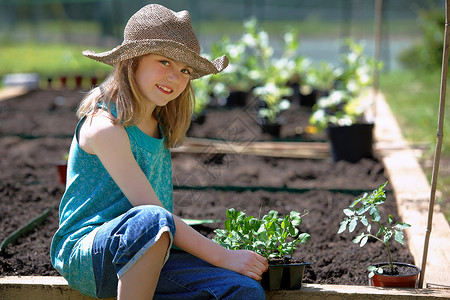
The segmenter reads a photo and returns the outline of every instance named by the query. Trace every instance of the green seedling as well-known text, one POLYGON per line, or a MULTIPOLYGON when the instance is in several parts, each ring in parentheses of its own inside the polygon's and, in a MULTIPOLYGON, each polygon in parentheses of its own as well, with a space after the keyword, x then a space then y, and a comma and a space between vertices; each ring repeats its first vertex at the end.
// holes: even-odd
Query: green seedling
POLYGON ((386 225, 382 224, 381 220, 382 218, 379 206, 385 202, 386 198, 384 187, 388 184, 386 182, 370 194, 366 193, 360 198, 354 201, 348 208, 343 210, 343 211, 346 216, 340 224, 338 234, 342 233, 348 228, 349 232, 353 232, 359 223, 366 227, 366 232, 361 232, 357 237, 352 240, 353 243, 359 243, 361 248, 367 243, 369 238, 373 238, 386 246, 389 262, 389 264, 376 267, 371 265, 367 268, 369 272, 369 278, 373 277, 376 273, 381 274, 383 273, 383 267, 389 267, 393 272, 394 268, 389 242, 393 236, 395 241, 403 245, 404 243, 404 237, 403 230, 412 226, 403 222, 394 222, 393 218, 391 214, 387 215, 386 225), (374 225, 379 229, 375 234, 371 234, 374 225))
POLYGON ((251 250, 267 258, 288 257, 292 258, 294 251, 298 245, 307 243, 310 237, 309 233, 301 233, 297 227, 302 223, 302 217, 308 213, 301 215, 299 212, 291 211, 289 215, 281 217, 277 211, 272 210, 261 219, 251 216, 246 216, 245 212, 238 211, 232 208, 227 210, 227 219, 224 224, 226 229, 215 229, 216 236, 212 239, 226 248, 235 250, 242 249, 251 250))

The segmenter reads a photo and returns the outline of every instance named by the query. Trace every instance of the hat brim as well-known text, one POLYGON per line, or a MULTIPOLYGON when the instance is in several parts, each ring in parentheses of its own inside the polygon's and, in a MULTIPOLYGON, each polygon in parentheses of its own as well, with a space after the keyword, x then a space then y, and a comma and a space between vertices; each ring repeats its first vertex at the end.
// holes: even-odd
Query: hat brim
POLYGON ((206 58, 201 56, 190 50, 182 44, 176 42, 165 40, 142 40, 125 42, 109 51, 97 53, 91 50, 86 50, 82 52, 84 56, 109 65, 113 65, 121 61, 152 53, 161 55, 174 60, 182 62, 194 69, 190 76, 193 80, 209 74, 217 74, 227 67, 229 61, 225 55, 211 61, 206 58))

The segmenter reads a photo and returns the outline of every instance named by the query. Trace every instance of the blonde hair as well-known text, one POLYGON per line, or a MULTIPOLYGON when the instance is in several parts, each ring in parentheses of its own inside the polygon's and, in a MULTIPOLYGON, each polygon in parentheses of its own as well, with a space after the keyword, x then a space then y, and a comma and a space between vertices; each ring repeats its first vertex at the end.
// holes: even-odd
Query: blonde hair
MULTIPOLYGON (((140 57, 122 61, 115 65, 113 70, 106 80, 98 87, 90 91, 83 99, 77 111, 77 117, 81 119, 83 116, 94 115, 100 110, 99 103, 104 103, 110 113, 111 103, 114 103, 117 111, 117 117, 113 118, 116 124, 121 124, 125 127, 135 125, 144 117, 146 113, 144 103, 144 99, 139 89, 134 75, 140 60, 140 57)), ((195 99, 192 87, 189 81, 184 91, 175 99, 171 101, 165 106, 157 106, 152 114, 158 121, 162 128, 165 144, 167 148, 180 146, 190 125, 195 99)))

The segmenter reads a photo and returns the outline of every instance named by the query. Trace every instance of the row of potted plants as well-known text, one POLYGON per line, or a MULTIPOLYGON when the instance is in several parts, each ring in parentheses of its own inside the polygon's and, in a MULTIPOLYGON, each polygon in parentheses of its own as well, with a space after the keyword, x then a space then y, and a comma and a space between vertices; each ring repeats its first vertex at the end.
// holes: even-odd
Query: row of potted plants
MULTIPOLYGON (((212 239, 228 249, 246 249, 254 251, 268 259, 269 263, 269 270, 264 274, 261 283, 266 290, 291 289, 300 289, 302 285, 302 279, 305 268, 310 263, 300 260, 294 259, 293 255, 298 246, 308 244, 311 236, 307 233, 301 233, 298 227, 302 224, 303 218, 307 213, 302 214, 298 212, 292 211, 288 215, 282 216, 276 211, 271 211, 260 219, 253 216, 246 216, 245 212, 232 209, 227 210, 227 218, 224 223, 224 229, 215 229, 216 236, 212 239)), ((363 247, 370 240, 384 244, 389 262, 371 262, 367 268, 370 285, 380 287, 400 287, 415 288, 420 270, 417 266, 393 261, 390 246, 392 240, 403 245, 404 241, 403 230, 411 226, 402 222, 395 222, 389 212, 383 217, 379 207, 386 201, 385 188, 387 181, 370 193, 365 194, 350 204, 349 208, 342 210, 345 216, 339 227, 338 234, 342 233, 347 230, 352 234, 360 223, 365 229, 351 241, 363 247)))
MULTIPOLYGON (((193 81, 196 96, 195 117, 200 116, 214 98, 219 104, 232 106, 249 104, 249 99, 257 99, 256 103, 262 132, 272 132, 274 136, 279 136, 279 128, 283 125, 282 112, 290 108, 292 101, 298 101, 301 106, 313 107, 310 122, 319 131, 325 130, 332 136, 337 127, 346 127, 345 137, 349 136, 348 131, 363 131, 370 146, 364 144, 344 141, 343 145, 351 145, 350 150, 344 147, 342 155, 339 146, 332 146, 332 154, 335 161, 343 159, 354 162, 363 157, 372 157, 371 136, 374 121, 367 118, 367 113, 373 104, 367 96, 367 90, 372 83, 374 70, 381 68, 382 64, 364 54, 364 47, 350 39, 345 41, 346 50, 342 55, 338 67, 323 61, 316 64, 306 57, 299 54, 299 40, 294 32, 286 32, 283 37, 282 51, 277 56, 271 45, 268 33, 260 29, 255 18, 244 23, 245 31, 237 41, 231 41, 228 36, 211 46, 211 57, 224 53, 230 58, 230 65, 222 73, 193 81), (350 157, 345 153, 354 153, 360 147, 360 153, 350 157), (270 131, 266 128, 278 127, 278 130, 270 131), (354 124, 371 124, 360 126, 354 124)), ((330 143, 343 138, 339 136, 336 138, 330 137, 330 143)))

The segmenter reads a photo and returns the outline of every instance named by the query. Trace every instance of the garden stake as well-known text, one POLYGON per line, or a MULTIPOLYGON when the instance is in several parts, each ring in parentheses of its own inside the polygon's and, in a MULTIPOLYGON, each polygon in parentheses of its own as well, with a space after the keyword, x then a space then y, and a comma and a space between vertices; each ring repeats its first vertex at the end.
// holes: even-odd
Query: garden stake
POLYGON ((440 89, 440 97, 438 121, 437 142, 436 144, 433 165, 430 200, 429 205, 427 231, 426 229, 425 239, 422 262, 421 271, 419 279, 419 288, 423 288, 428 250, 430 236, 432 228, 432 223, 434 208, 436 189, 439 167, 443 136, 443 129, 445 105, 446 86, 449 55, 448 51, 449 49, 449 34, 448 30, 449 22, 449 0, 446 0, 445 5, 445 22, 444 37, 443 50, 442 67, 440 89))
POLYGON ((51 208, 47 208, 40 214, 36 217, 32 219, 23 226, 16 230, 2 241, 1 240, 0 247, 0 253, 3 253, 6 249, 7 245, 13 243, 18 239, 37 227, 38 226, 43 222, 45 221, 49 214, 51 208))

